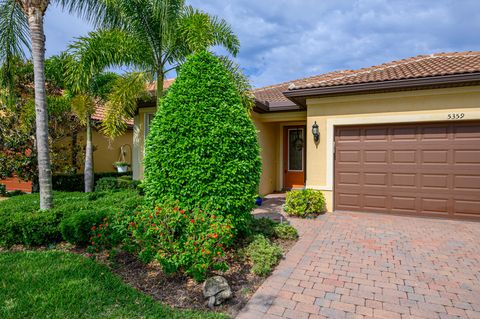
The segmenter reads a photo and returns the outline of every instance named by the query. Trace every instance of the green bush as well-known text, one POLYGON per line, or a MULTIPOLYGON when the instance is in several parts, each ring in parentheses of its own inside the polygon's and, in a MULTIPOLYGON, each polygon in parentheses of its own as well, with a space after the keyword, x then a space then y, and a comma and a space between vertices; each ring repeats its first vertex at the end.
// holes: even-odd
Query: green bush
POLYGON ((267 238, 262 235, 256 235, 253 240, 245 249, 245 254, 249 257, 253 264, 251 272, 259 276, 264 276, 268 275, 271 271, 273 267, 277 265, 283 253, 281 248, 276 245, 271 243, 267 238))
POLYGON ((0 185, 0 196, 5 196, 7 194, 6 187, 5 185, 1 184, 0 185))
POLYGON ((322 192, 317 190, 307 189, 301 190, 294 190, 286 193, 285 211, 288 215, 301 217, 305 217, 315 215, 322 213, 326 211, 326 205, 324 196, 322 192))
POLYGON ((62 241, 62 234, 60 228, 60 224, 63 219, 81 211, 88 211, 112 213, 123 211, 132 213, 135 209, 143 203, 143 197, 132 191, 123 191, 114 193, 99 193, 95 195, 91 194, 70 192, 55 192, 54 197, 54 209, 47 211, 39 211, 39 198, 38 194, 32 194, 17 196, 5 201, 0 201, 0 246, 9 246, 17 244, 31 245, 44 245, 62 241))
POLYGON ((254 219, 251 225, 250 230, 251 228, 251 233, 256 234, 260 234, 268 238, 276 238, 288 240, 294 240, 298 238, 298 233, 296 229, 292 226, 287 224, 281 224, 270 219, 266 218, 261 218, 257 219, 254 219))
POLYGON ((107 191, 113 191, 131 189, 137 189, 141 181, 132 180, 131 176, 123 176, 118 178, 114 177, 106 177, 99 179, 96 183, 95 190, 96 192, 107 191))
POLYGON ((108 215, 105 211, 87 210, 80 210, 82 211, 75 212, 69 216, 63 219, 60 224, 60 229, 63 239, 73 244, 80 246, 85 246, 93 240, 91 238, 95 229, 97 225, 102 225, 103 221, 108 215))
POLYGON ((96 252, 113 247, 120 244, 129 251, 135 251, 143 261, 148 263, 154 259, 158 261, 166 273, 184 273, 198 281, 204 280, 208 270, 226 270, 228 267, 225 261, 225 248, 232 245, 234 230, 230 219, 211 211, 207 212, 197 209, 186 211, 175 206, 166 204, 153 210, 144 210, 134 215, 119 213, 111 216, 99 227, 94 230, 90 251, 96 252))
POLYGON ((162 100, 151 126, 146 145, 145 166, 145 194, 149 203, 161 205, 169 201, 178 201, 178 205, 187 210, 201 208, 210 211, 217 211, 225 217, 231 215, 233 224, 241 230, 245 230, 257 195, 261 166, 256 130, 244 106, 230 74, 218 58, 205 51, 189 57, 182 67, 176 80, 162 100))
MULTIPOLYGON (((52 181, 53 189, 57 191, 72 192, 84 192, 84 174, 57 174, 52 176, 52 181)), ((104 172, 102 173, 95 173, 94 178, 95 184, 100 178, 111 177, 118 177, 130 174, 132 173, 104 172)))
POLYGON ((285 224, 276 224, 274 227, 274 234, 276 238, 287 240, 294 240, 298 238, 298 233, 296 229, 293 226, 285 224))

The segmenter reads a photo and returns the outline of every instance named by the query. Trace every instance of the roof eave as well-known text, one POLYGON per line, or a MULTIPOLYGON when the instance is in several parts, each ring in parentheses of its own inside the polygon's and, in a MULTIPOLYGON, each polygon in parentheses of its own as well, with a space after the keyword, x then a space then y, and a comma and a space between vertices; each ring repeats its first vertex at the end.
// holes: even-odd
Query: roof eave
POLYGON ((480 84, 480 71, 473 73, 428 77, 417 78, 365 83, 324 87, 290 90, 282 93, 293 102, 303 107, 306 107, 306 99, 316 97, 325 97, 358 94, 378 93, 408 90, 449 87, 480 84))

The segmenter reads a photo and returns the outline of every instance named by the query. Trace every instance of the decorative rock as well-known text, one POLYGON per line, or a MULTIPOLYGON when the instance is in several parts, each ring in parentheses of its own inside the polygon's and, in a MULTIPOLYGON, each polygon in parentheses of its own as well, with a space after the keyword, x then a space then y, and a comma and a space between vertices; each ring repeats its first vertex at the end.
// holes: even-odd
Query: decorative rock
POLYGON ((208 298, 208 307, 212 308, 221 304, 226 300, 232 297, 232 292, 230 287, 227 281, 224 277, 220 276, 215 276, 210 278, 209 278, 204 282, 203 287, 203 293, 205 298, 208 298))

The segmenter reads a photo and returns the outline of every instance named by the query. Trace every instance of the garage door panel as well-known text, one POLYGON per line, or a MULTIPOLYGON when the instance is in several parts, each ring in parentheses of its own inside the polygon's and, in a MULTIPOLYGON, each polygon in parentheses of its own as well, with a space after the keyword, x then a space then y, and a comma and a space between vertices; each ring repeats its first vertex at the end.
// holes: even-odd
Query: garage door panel
POLYGON ((448 205, 449 199, 439 198, 421 198, 420 202, 421 204, 421 209, 423 212, 427 212, 441 214, 448 214, 448 205))
POLYGON ((480 123, 451 122, 428 124, 404 124, 335 128, 336 155, 335 164, 335 209, 344 210, 413 214, 424 216, 445 216, 463 218, 480 218, 480 123))
POLYGON ((383 172, 378 173, 372 172, 367 172, 363 174, 363 179, 365 187, 366 186, 381 186, 383 187, 388 181, 388 174, 383 172))
POLYGON ((409 188, 413 187, 415 188, 417 184, 417 178, 416 174, 408 173, 395 173, 391 174, 391 186, 394 187, 409 187, 409 188))
POLYGON ((424 140, 429 141, 433 141, 431 140, 440 141, 444 141, 449 139, 449 130, 448 126, 443 126, 437 127, 439 126, 430 127, 426 126, 428 127, 422 127, 420 133, 421 131, 421 135, 420 138, 423 142, 424 140))
POLYGON ((363 152, 364 160, 364 162, 369 163, 388 163, 388 152, 384 150, 367 150, 363 152))
POLYGON ((421 174, 420 177, 420 188, 436 189, 450 190, 449 180, 450 179, 449 175, 445 174, 421 174))
POLYGON ((417 198, 414 196, 392 196, 392 210, 400 211, 399 210, 404 211, 413 212, 412 213, 416 211, 416 204, 417 198))
POLYGON ((387 196, 375 195, 370 195, 366 194, 368 195, 364 195, 363 200, 364 207, 368 209, 379 209, 384 210, 388 208, 387 206, 387 202, 388 202, 387 196))

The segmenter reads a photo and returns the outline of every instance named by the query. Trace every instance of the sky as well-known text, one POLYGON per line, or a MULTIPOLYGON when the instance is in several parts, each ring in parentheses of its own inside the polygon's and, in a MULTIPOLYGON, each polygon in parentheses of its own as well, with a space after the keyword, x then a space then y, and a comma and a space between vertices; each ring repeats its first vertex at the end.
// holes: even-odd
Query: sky
MULTIPOLYGON (((224 19, 230 23, 241 42, 241 48, 236 60, 248 75, 255 88, 337 70, 356 69, 423 54, 459 51, 480 51, 480 0, 276 0, 187 0, 188 4, 224 19)), ((64 51, 73 38, 86 35, 93 28, 80 19, 62 12, 57 8, 51 7, 47 13, 45 28, 47 39, 47 56, 64 51)), ((217 47, 216 51, 223 53, 217 47)))

